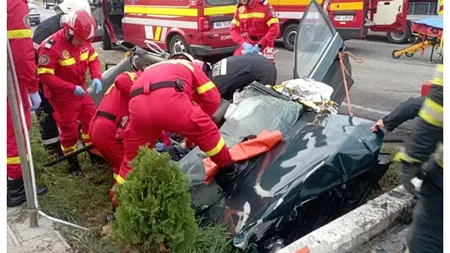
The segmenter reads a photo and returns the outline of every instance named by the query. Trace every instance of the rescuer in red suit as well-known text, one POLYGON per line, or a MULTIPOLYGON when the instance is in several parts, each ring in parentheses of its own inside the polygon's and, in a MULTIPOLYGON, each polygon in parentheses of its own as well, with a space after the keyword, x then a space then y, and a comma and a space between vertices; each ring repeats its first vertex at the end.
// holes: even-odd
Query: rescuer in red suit
POLYGON ((131 169, 128 164, 137 154, 139 147, 149 142, 149 148, 153 148, 162 130, 182 135, 193 142, 213 160, 221 169, 215 178, 218 185, 225 190, 233 185, 238 173, 238 165, 233 162, 225 142, 211 116, 218 108, 220 101, 220 95, 216 87, 198 66, 187 60, 174 59, 155 64, 147 68, 131 88, 129 108, 129 122, 124 135, 124 147, 125 153, 117 180, 120 185, 124 182, 128 173, 131 169))
MULTIPOLYGON (((38 91, 38 81, 36 77, 36 68, 34 60, 33 42, 31 38, 32 32, 30 29, 29 11, 26 2, 18 0, 7 0, 7 34, 19 86, 19 92, 23 106, 26 122, 23 122, 29 131, 31 124, 31 117, 30 110, 35 110, 39 107, 41 100, 38 91), (28 101, 31 100, 32 106, 28 101)), ((7 102, 7 202, 7 206, 10 207, 18 206, 26 201, 24 185, 21 168, 20 160, 9 103, 7 102)), ((46 188, 37 187, 37 194, 40 196, 47 192, 46 188)))
MULTIPOLYGON (((89 124, 95 113, 95 106, 93 101, 86 91, 85 75, 88 67, 91 75, 92 84, 95 88, 97 93, 102 90, 101 75, 101 65, 97 53, 90 43, 95 35, 96 27, 96 23, 94 19, 90 14, 83 10, 77 10, 68 14, 62 29, 52 35, 40 44, 38 51, 39 58, 38 65, 38 75, 44 87, 44 94, 48 99, 54 110, 54 117, 60 132, 61 144, 61 148, 64 156, 76 151, 79 136, 78 127, 78 120, 82 125, 82 137, 85 144, 90 146, 91 142, 88 134, 89 124)), ((81 168, 76 156, 68 157, 69 167, 68 172, 76 176, 81 174, 81 168)), ((99 154, 96 149, 91 149, 89 153, 91 157, 92 163, 99 159, 95 154, 99 154)))
POLYGON ((107 160, 112 164, 113 168, 114 178, 116 178, 123 158, 123 146, 122 141, 118 135, 118 128, 121 124, 122 119, 128 115, 128 111, 129 93, 134 81, 137 79, 142 72, 138 71, 136 72, 125 72, 117 76, 110 88, 105 92, 104 96, 98 106, 95 115, 90 122, 89 135, 93 144, 103 156, 107 160))
POLYGON ((233 19, 230 31, 232 40, 239 45, 234 54, 235 55, 259 53, 261 52, 270 60, 274 63, 274 55, 273 51, 274 43, 278 36, 280 31, 279 21, 273 8, 269 3, 268 0, 239 0, 235 14, 233 19), (245 37, 241 35, 245 33, 245 37))

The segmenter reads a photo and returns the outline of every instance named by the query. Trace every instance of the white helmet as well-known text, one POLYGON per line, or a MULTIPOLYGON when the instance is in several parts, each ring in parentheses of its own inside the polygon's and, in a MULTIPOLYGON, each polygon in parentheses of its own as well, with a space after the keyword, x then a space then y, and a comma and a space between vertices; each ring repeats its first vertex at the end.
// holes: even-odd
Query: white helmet
POLYGON ((63 0, 62 2, 55 6, 55 10, 58 12, 60 12, 66 14, 72 11, 79 10, 84 10, 90 14, 91 14, 91 7, 88 1, 89 0, 63 0))

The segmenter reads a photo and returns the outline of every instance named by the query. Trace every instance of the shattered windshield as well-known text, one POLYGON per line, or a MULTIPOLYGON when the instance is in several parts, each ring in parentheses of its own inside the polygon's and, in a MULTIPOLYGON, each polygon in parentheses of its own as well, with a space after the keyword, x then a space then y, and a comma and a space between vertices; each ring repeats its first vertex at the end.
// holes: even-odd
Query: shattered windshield
POLYGON ((296 48, 297 52, 296 59, 298 65, 296 70, 299 77, 309 77, 316 66, 320 58, 323 54, 333 37, 333 34, 326 19, 320 12, 319 8, 315 4, 311 4, 307 12, 307 16, 302 19, 298 36, 297 35, 296 48))

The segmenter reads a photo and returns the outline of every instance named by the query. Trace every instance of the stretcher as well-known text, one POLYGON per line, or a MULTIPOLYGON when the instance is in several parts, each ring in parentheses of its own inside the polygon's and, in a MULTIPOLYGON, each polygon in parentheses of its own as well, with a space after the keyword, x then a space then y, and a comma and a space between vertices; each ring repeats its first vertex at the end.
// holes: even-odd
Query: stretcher
POLYGON ((429 61, 430 63, 433 62, 433 56, 436 49, 440 60, 443 56, 442 52, 443 34, 443 17, 437 17, 435 18, 429 18, 417 20, 412 22, 411 27, 411 31, 415 36, 414 40, 414 44, 405 48, 398 50, 394 50, 392 53, 392 57, 395 59, 399 59, 403 54, 407 57, 412 57, 417 52, 421 51, 423 55, 425 49, 431 47, 431 51, 429 61))

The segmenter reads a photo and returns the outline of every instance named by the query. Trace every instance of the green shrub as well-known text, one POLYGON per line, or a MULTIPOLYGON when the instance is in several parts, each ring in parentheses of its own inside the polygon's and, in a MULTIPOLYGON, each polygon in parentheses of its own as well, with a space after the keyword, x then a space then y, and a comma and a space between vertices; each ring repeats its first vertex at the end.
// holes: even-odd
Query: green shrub
POLYGON ((191 205, 191 197, 188 191, 188 180, 175 163, 169 163, 170 157, 166 154, 159 154, 154 149, 150 150, 146 147, 141 147, 138 155, 132 162, 133 170, 127 175, 127 180, 123 185, 119 185, 116 190, 116 195, 120 205, 116 213, 116 220, 113 227, 116 235, 123 245, 131 245, 140 252, 162 252, 166 249, 174 253, 189 251, 193 247, 196 237, 198 228, 191 205))

